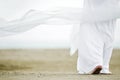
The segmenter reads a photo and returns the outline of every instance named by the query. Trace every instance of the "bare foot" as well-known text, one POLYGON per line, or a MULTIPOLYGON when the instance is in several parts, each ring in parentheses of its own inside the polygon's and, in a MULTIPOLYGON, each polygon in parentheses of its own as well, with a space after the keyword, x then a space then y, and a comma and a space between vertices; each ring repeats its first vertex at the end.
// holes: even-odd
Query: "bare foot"
POLYGON ((108 69, 102 69, 102 72, 101 70, 100 74, 105 75, 112 75, 112 71, 111 73, 108 69))
POLYGON ((102 66, 100 65, 96 66, 95 69, 90 73, 93 74, 100 74, 101 69, 102 71, 102 66))

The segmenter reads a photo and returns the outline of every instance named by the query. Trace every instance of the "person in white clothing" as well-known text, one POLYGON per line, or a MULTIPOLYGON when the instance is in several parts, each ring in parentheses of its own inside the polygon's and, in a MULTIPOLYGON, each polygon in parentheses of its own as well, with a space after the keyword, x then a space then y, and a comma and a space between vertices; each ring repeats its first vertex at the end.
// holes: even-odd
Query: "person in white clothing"
MULTIPOLYGON (((109 70, 109 65, 112 53, 113 47, 114 35, 114 31, 116 24, 116 19, 110 19, 110 20, 94 22, 92 23, 82 23, 78 25, 76 25, 80 27, 76 29, 77 34, 76 32, 75 37, 73 34, 74 39, 78 39, 77 40, 73 40, 73 44, 78 50, 78 56, 77 65, 77 69, 80 75, 81 74, 100 74, 98 73, 107 74, 111 74, 111 72, 109 70)), ((106 1, 111 2, 109 3, 118 5, 118 0, 84 0, 84 7, 87 8, 93 9, 100 6, 105 4, 106 1)), ((76 28, 75 26, 74 28, 76 28)))
POLYGON ((84 0, 84 4, 83 8, 72 8, 66 7, 68 8, 62 7, 64 8, 58 8, 58 10, 49 11, 51 10, 41 11, 31 10, 27 12, 24 16, 19 19, 8 21, 6 19, 0 18, 0 37, 5 36, 11 35, 27 31, 28 30, 42 24, 55 25, 53 24, 61 25, 70 24, 75 25, 73 31, 71 40, 72 42, 72 46, 71 51, 72 55, 77 49, 78 51, 77 69, 80 75, 81 74, 100 74, 98 73, 107 74, 111 74, 111 72, 109 70, 109 64, 112 53, 113 47, 114 35, 114 31, 116 24, 117 17, 118 18, 120 18, 120 9, 119 2, 120 0, 84 0))

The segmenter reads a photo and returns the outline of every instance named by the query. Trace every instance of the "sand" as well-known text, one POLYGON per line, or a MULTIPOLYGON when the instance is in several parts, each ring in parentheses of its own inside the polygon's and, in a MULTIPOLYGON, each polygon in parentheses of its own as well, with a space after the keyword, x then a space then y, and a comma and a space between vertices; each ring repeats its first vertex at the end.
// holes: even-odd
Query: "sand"
POLYGON ((114 50, 110 65, 110 70, 114 73, 111 75, 79 75, 76 70, 76 66, 77 54, 76 54, 72 56, 69 55, 69 49, 30 49, 26 50, 22 49, 17 49, 19 50, 0 50, 0 80, 120 80, 120 61, 119 63, 120 55, 120 50, 114 50))

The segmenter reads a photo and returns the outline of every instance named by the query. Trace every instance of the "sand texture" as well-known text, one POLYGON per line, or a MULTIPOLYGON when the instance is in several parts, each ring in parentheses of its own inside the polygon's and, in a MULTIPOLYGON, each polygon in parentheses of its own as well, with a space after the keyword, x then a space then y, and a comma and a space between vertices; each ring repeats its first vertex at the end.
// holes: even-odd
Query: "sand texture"
POLYGON ((25 50, 23 49, 19 49, 17 50, 0 50, 0 80, 120 80, 120 60, 119 62, 120 56, 120 50, 114 50, 113 53, 110 65, 110 70, 114 73, 111 75, 79 75, 76 70, 76 68, 77 54, 76 54, 72 56, 69 55, 69 49, 29 49, 25 50))

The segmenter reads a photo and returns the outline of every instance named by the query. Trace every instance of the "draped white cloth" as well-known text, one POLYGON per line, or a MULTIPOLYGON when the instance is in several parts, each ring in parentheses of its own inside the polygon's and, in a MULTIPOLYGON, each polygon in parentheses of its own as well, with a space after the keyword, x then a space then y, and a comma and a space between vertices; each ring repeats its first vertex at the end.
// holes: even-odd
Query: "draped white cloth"
POLYGON ((18 33, 21 32, 27 31, 28 30, 32 28, 38 26, 36 25, 47 24, 54 24, 52 25, 56 24, 60 25, 63 24, 61 25, 68 24, 77 24, 87 22, 94 22, 103 21, 119 18, 120 16, 120 7, 114 2, 118 0, 105 0, 103 2, 103 0, 99 2, 99 0, 91 0, 97 3, 94 4, 96 4, 95 7, 91 7, 93 8, 88 7, 80 8, 68 8, 70 7, 64 8, 59 8, 53 11, 48 10, 44 11, 40 11, 32 10, 29 11, 19 19, 14 20, 12 21, 8 21, 4 19, 0 18, 0 36, 5 36, 18 33))
POLYGON ((15 34, 26 31, 37 26, 37 25, 46 24, 52 25, 56 24, 61 25, 70 24, 74 25, 74 27, 71 40, 72 42, 72 46, 71 53, 74 53, 77 49, 78 51, 78 57, 77 68, 80 74, 81 73, 82 74, 87 73, 94 69, 95 66, 98 65, 103 65, 103 72, 109 72, 109 61, 111 56, 112 48, 113 36, 114 30, 113 32, 116 23, 115 23, 118 18, 120 18, 120 11, 119 0, 84 0, 84 7, 82 8, 69 8, 71 7, 63 8, 59 8, 56 10, 49 11, 51 10, 41 11, 31 10, 29 11, 19 19, 14 20, 12 21, 8 21, 4 19, 0 18, 0 36, 6 36, 15 34), (105 50, 102 49, 104 48, 105 50))
MULTIPOLYGON (((115 18, 109 16, 109 18, 106 16, 109 15, 115 15, 110 13, 105 12, 104 14, 102 14, 102 13, 97 16, 99 16, 102 18, 97 20, 94 20, 95 18, 98 19, 95 16, 94 19, 93 19, 91 19, 92 21, 82 23, 75 25, 72 37, 72 48, 71 52, 74 53, 77 49, 78 51, 78 56, 77 65, 77 69, 80 74, 89 74, 96 66, 101 65, 103 68, 101 72, 102 73, 112 73, 109 70, 109 63, 111 58, 113 46, 114 36, 114 30, 116 26, 116 22, 117 18, 113 17, 115 18), (105 16, 103 17, 102 15, 103 15, 105 16), (93 20, 95 21, 93 23, 93 20)), ((105 7, 105 5, 111 7, 109 6, 116 5, 114 6, 119 6, 118 4, 118 0, 85 0, 84 5, 85 8, 89 8, 96 11, 96 7, 101 7, 101 5, 105 7)), ((97 14, 100 12, 98 10, 98 12, 97 14)), ((119 11, 119 10, 120 9, 116 10, 119 11)), ((94 16, 94 14, 92 15, 94 16)), ((106 10, 107 12, 107 9, 106 10)))

